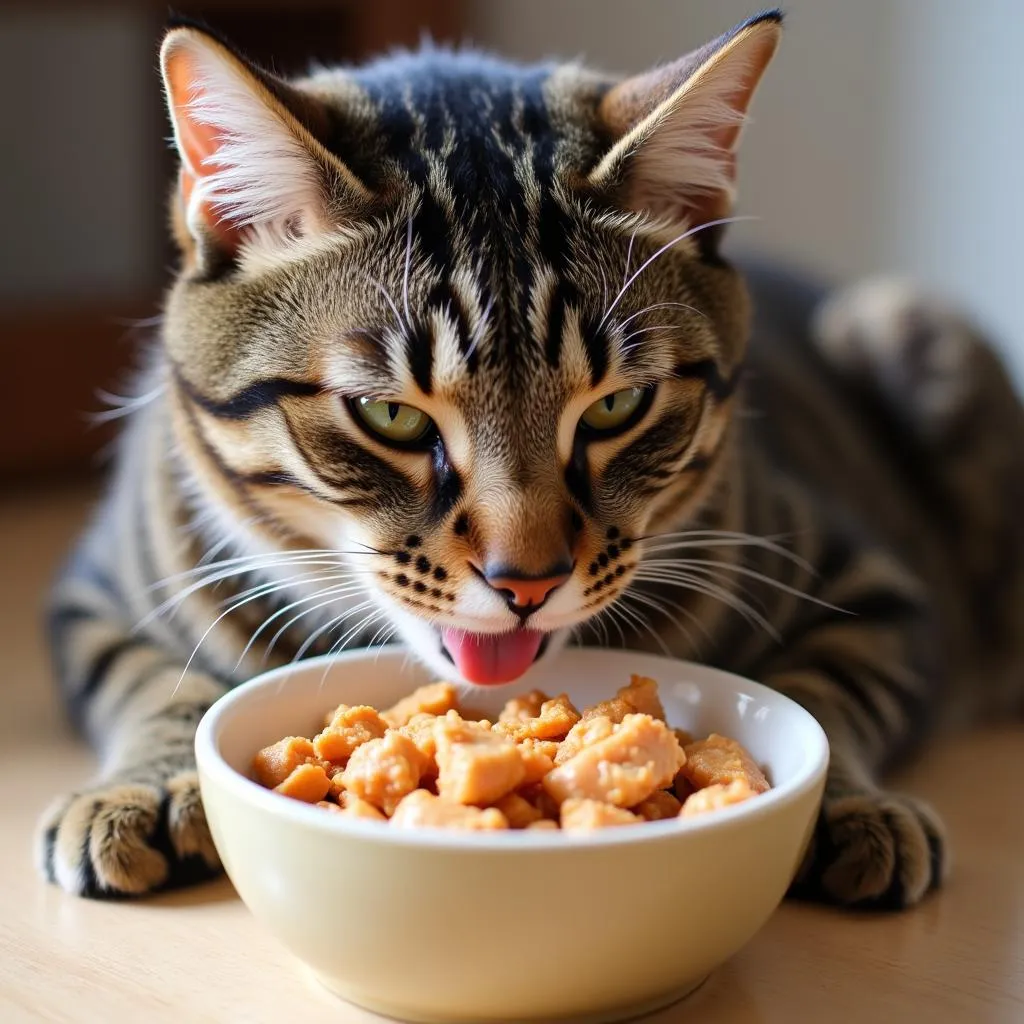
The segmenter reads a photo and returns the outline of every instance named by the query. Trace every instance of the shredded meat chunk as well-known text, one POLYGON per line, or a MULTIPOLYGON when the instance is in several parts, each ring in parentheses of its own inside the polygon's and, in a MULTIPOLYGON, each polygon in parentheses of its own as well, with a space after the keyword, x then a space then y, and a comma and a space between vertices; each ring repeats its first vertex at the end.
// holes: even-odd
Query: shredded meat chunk
POLYGON ((563 803, 561 809, 560 824, 562 829, 568 831, 584 831, 615 826, 641 823, 643 819, 629 811, 598 800, 570 798, 563 803))
POLYGON ((693 742, 685 747, 686 761, 681 770, 687 779, 698 789, 739 780, 744 782, 756 793, 765 792, 771 787, 760 768, 746 749, 734 740, 713 733, 705 739, 693 742))
POLYGON ((665 790, 659 790, 632 808, 633 812, 648 821, 662 820, 678 816, 682 806, 680 800, 675 796, 665 790))
POLYGON ((685 758, 673 733, 663 723, 648 716, 634 713, 626 716, 621 723, 613 727, 611 735, 587 745, 576 755, 555 768, 543 781, 546 791, 559 802, 572 798, 599 800, 620 807, 631 807, 646 799, 655 791, 670 784, 685 758))
POLYGON ((717 783, 696 791, 686 799, 679 816, 686 818, 718 810, 753 798, 757 793, 743 779, 736 779, 728 783, 717 783))
POLYGON ((268 788, 274 788, 284 783, 291 773, 300 766, 316 760, 316 755, 312 742, 306 737, 286 737, 259 751, 253 759, 253 774, 257 782, 268 788))
POLYGON ((401 799, 418 787, 423 767, 423 759, 417 747, 409 738, 394 730, 389 730, 385 736, 368 741, 354 751, 341 776, 341 781, 345 790, 358 796, 390 816, 401 799))
POLYGON ((368 706, 350 706, 342 704, 337 708, 328 726, 313 739, 313 746, 318 757, 343 766, 357 747, 372 739, 383 737, 388 727, 376 710, 368 706))
POLYGON ((493 807, 485 809, 470 806, 431 794, 424 790, 416 790, 405 797, 398 805, 391 819, 391 825, 398 827, 434 827, 469 830, 492 830, 507 829, 510 825, 501 811, 493 807))
POLYGON ((388 725, 396 728, 406 724, 417 714, 424 713, 435 715, 443 715, 448 711, 457 708, 457 693, 454 686, 447 682, 437 682, 418 688, 411 694, 383 712, 381 716, 388 725))
POLYGON ((477 723, 466 722, 454 711, 449 711, 444 717, 436 720, 433 727, 436 746, 437 788, 439 796, 464 804, 489 805, 520 785, 524 780, 526 769, 522 756, 512 741, 477 723))
POLYGON ((308 803, 318 803, 326 796, 330 785, 330 781, 321 765, 310 763, 298 765, 275 789, 277 793, 308 803))
POLYGON ((633 674, 629 685, 618 690, 617 697, 628 703, 636 712, 649 715, 658 720, 665 722, 665 711, 659 697, 657 684, 653 679, 633 674))
POLYGON ((494 729, 519 742, 528 738, 542 740, 561 740, 580 719, 580 715, 565 693, 555 698, 543 701, 536 714, 527 716, 520 714, 513 718, 500 719, 494 729))

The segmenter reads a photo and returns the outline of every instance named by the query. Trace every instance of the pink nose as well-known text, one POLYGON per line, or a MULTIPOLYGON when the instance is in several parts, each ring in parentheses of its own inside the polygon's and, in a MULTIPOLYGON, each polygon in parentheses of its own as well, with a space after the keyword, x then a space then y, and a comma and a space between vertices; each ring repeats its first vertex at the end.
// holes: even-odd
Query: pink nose
POLYGON ((526 578, 509 574, 497 575, 486 575, 485 579, 491 587, 503 593, 514 610, 540 606, 545 601, 549 594, 569 578, 570 572, 557 572, 538 578, 526 578))

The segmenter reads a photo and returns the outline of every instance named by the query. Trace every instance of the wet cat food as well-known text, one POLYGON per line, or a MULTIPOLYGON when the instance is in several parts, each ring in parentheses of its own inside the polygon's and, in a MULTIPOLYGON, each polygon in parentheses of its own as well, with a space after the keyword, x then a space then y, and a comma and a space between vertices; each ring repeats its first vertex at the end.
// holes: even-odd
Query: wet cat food
POLYGON ((463 830, 552 829, 583 831, 706 814, 754 798, 771 788, 765 774, 747 750, 734 740, 714 733, 701 740, 667 724, 655 680, 636 675, 611 698, 579 711, 564 693, 552 697, 538 690, 510 699, 493 722, 459 704, 456 688, 445 681, 423 686, 387 710, 342 704, 325 715, 323 730, 312 738, 287 737, 255 754, 251 776, 262 786, 333 813, 387 823, 396 828, 436 827, 463 830))

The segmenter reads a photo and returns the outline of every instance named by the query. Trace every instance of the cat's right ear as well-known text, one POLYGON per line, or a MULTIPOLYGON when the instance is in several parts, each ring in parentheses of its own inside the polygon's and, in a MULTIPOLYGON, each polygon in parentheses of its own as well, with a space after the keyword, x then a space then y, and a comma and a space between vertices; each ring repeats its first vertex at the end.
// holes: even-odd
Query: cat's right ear
POLYGON ((181 163, 179 175, 180 209, 188 232, 201 251, 209 245, 232 257, 248 238, 272 245, 322 231, 352 218, 373 198, 364 184, 318 140, 317 133, 326 131, 326 114, 315 99, 249 63, 213 36, 192 26, 171 28, 161 45, 160 60, 166 99, 181 163))
POLYGON ((729 214, 733 205, 736 174, 736 151, 742 126, 755 91, 777 47, 781 33, 782 13, 769 9, 745 21, 708 44, 678 60, 619 82, 606 93, 598 108, 598 122, 614 143, 589 177, 589 183, 611 197, 620 207, 658 219, 671 235, 681 228, 703 225, 729 214))

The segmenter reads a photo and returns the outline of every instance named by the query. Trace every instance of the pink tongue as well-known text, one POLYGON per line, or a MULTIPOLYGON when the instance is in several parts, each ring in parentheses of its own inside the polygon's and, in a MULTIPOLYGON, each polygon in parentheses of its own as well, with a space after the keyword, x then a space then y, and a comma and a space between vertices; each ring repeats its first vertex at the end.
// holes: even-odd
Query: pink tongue
POLYGON ((543 637, 541 632, 522 629, 503 634, 479 634, 446 627, 442 632, 442 639, 462 677, 470 682, 482 685, 491 685, 509 682, 519 677, 528 669, 535 659, 543 637))

